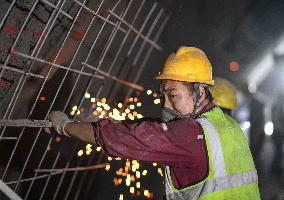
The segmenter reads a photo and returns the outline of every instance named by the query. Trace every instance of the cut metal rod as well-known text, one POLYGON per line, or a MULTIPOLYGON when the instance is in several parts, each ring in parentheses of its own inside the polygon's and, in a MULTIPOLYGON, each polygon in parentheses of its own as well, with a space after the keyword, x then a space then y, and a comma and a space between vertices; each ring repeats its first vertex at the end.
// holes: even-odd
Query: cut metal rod
POLYGON ((83 65, 92 69, 105 76, 106 77, 107 77, 118 82, 127 86, 135 89, 140 91, 144 91, 145 90, 144 87, 141 86, 127 81, 117 78, 119 77, 113 76, 101 70, 90 65, 86 63, 82 62, 83 65))
POLYGON ((37 78, 44 79, 44 76, 37 74, 32 73, 23 71, 23 70, 18 69, 14 67, 8 66, 6 65, 5 67, 4 65, 0 63, 0 68, 6 69, 12 71, 22 74, 29 76, 35 77, 37 78))
POLYGON ((79 71, 80 70, 71 69, 67 67, 53 63, 39 58, 33 57, 19 52, 15 52, 15 50, 13 53, 22 57, 30 59, 43 63, 48 64, 55 67, 67 70, 73 72, 84 75, 97 78, 102 79, 104 79, 104 77, 99 75, 95 75, 90 73, 79 71))
POLYGON ((0 137, 0 141, 3 140, 17 140, 19 138, 15 137, 0 137))
POLYGON ((0 181, 0 189, 9 199, 14 200, 22 200, 22 198, 21 198, 8 186, 1 180, 0 181))
POLYGON ((52 127, 52 123, 50 121, 46 120, 33 120, 25 119, 7 120, 1 120, 0 118, 0 127, 52 127))
POLYGON ((30 178, 22 179, 18 181, 12 181, 6 182, 4 183, 8 185, 12 184, 15 184, 19 182, 26 182, 35 180, 40 179, 54 175, 60 174, 64 172, 79 171, 91 170, 103 168, 109 163, 104 163, 106 164, 101 164, 95 165, 84 167, 71 168, 57 169, 57 171, 53 170, 53 171, 50 170, 51 173, 46 174, 30 178))
POLYGON ((72 0, 83 8, 85 9, 94 15, 106 22, 116 27, 121 31, 125 33, 127 32, 127 31, 119 26, 113 22, 103 17, 96 12, 86 6, 80 2, 76 0, 72 0))
POLYGON ((111 14, 119 20, 126 25, 134 32, 140 37, 146 41, 146 42, 150 44, 155 48, 160 51, 163 51, 163 48, 155 42, 144 35, 130 24, 127 22, 122 18, 112 11, 110 9, 109 12, 111 14))
POLYGON ((105 166, 109 164, 110 163, 106 163, 102 164, 94 165, 90 166, 80 167, 69 168, 55 169, 39 169, 33 170, 36 172, 44 173, 49 172, 51 173, 56 172, 64 172, 79 171, 92 170, 107 167, 105 166))

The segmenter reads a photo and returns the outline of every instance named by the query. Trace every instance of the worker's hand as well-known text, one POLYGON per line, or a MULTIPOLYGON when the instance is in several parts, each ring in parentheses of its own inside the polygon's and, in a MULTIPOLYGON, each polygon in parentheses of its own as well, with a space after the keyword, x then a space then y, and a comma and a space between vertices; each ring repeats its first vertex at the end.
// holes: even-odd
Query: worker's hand
POLYGON ((68 134, 64 132, 64 126, 68 123, 72 122, 65 113, 64 113, 60 111, 51 111, 49 115, 49 119, 52 123, 53 128, 57 131, 57 133, 61 135, 65 135, 68 136, 68 134))

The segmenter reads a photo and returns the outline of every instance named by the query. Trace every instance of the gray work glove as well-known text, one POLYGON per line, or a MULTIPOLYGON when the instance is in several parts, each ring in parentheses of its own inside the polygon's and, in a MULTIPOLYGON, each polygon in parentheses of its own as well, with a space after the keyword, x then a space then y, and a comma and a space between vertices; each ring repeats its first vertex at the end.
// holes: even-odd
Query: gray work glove
POLYGON ((72 122, 65 113, 64 113, 60 111, 52 111, 52 113, 51 111, 49 115, 49 119, 52 123, 52 127, 53 125, 54 130, 56 130, 58 134, 63 135, 69 136, 68 134, 64 132, 64 126, 68 123, 72 122))

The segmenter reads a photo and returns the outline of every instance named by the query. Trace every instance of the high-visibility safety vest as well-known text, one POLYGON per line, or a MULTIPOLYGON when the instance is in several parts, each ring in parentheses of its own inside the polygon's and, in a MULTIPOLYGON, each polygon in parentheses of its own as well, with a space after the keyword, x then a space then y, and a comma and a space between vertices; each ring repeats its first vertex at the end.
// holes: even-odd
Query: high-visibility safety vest
POLYGON ((167 165, 165 172, 165 178, 166 196, 167 200, 190 200, 194 199, 205 200, 211 199, 222 200, 256 200, 260 199, 257 174, 251 153, 245 136, 237 123, 230 117, 224 114, 220 108, 216 106, 210 111, 204 113, 196 119, 201 124, 204 133, 209 162, 208 175, 200 182, 182 189, 175 189, 171 181, 170 169, 167 165))

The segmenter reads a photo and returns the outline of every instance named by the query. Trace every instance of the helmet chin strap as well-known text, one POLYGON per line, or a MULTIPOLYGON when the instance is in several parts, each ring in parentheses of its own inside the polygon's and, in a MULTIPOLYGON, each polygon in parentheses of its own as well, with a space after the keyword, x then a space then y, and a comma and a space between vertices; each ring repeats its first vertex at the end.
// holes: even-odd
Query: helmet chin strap
POLYGON ((201 86, 205 86, 207 85, 196 83, 193 86, 193 97, 194 107, 193 112, 186 115, 187 116, 191 116, 189 117, 196 118, 197 116, 197 111, 199 107, 200 109, 200 107, 204 101, 206 99, 203 99, 200 103, 200 93, 199 88, 200 84, 201 86))

